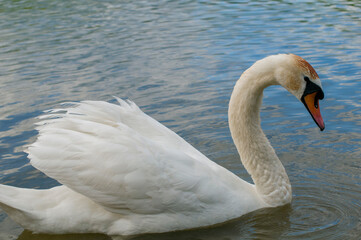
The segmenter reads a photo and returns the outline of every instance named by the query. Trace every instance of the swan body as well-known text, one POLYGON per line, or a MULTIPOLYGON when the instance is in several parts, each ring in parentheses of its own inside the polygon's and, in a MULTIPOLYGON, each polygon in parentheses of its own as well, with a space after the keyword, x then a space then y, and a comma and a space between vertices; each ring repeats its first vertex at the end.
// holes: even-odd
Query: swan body
POLYGON ((324 126, 318 107, 318 99, 322 99, 323 95, 320 82, 316 72, 306 61, 295 55, 280 54, 268 57, 257 62, 242 74, 233 91, 229 105, 229 118, 230 130, 243 164, 252 177, 254 184, 248 183, 209 159, 172 131, 141 111, 133 102, 118 99, 119 105, 100 101, 85 101, 66 107, 49 111, 38 124, 39 137, 27 150, 32 165, 63 185, 45 190, 26 189, 0 185, 0 206, 14 220, 25 228, 36 232, 49 233, 104 233, 110 235, 130 235, 146 233, 155 233, 209 226, 227 221, 261 208, 280 206, 291 202, 292 196, 291 186, 284 168, 260 127, 259 110, 261 105, 263 89, 270 85, 280 84, 302 101, 322 130, 324 126))

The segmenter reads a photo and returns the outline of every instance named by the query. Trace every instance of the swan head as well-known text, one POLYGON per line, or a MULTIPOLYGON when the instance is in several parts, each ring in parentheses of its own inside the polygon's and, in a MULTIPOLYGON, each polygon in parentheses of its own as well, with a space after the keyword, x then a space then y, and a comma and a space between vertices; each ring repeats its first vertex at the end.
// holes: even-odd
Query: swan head
POLYGON ((315 122, 317 124, 321 131, 324 131, 325 125, 320 112, 319 100, 321 100, 325 97, 322 89, 321 82, 318 75, 314 69, 307 61, 300 57, 296 55, 292 54, 281 54, 279 55, 275 55, 276 59, 272 59, 276 65, 274 78, 277 83, 281 85, 285 88, 303 103, 315 122))

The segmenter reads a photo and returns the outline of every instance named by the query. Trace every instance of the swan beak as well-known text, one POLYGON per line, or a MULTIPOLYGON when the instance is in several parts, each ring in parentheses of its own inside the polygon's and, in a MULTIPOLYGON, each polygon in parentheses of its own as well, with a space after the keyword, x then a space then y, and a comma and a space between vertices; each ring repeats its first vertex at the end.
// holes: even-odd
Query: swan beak
POLYGON ((321 92, 314 92, 303 96, 302 101, 307 109, 311 115, 313 119, 320 129, 322 131, 324 130, 325 126, 324 122, 321 115, 319 104, 319 99, 323 99, 323 93, 321 89, 321 92))

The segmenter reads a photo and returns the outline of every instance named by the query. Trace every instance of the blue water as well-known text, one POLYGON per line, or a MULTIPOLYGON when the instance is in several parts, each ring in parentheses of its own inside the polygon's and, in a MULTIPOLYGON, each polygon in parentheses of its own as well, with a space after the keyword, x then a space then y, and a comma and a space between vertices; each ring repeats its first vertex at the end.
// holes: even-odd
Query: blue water
MULTIPOLYGON (((90 99, 114 102, 113 96, 128 98, 136 102, 145 112, 175 131, 210 158, 245 179, 251 180, 240 163, 228 129, 227 106, 234 83, 253 62, 268 55, 280 53, 293 53, 301 56, 310 62, 320 75, 326 98, 320 103, 327 130, 321 133, 301 103, 279 86, 266 89, 262 113, 262 127, 285 166, 293 186, 294 201, 290 207, 253 213, 231 223, 214 228, 171 234, 143 236, 142 239, 244 239, 248 238, 277 239, 358 239, 361 234, 361 129, 361 3, 357 1, 140 1, 98 1, 70 0, 24 1, 0 1, 0 182, 21 187, 48 188, 59 184, 30 166, 24 150, 26 145, 34 141, 37 133, 33 128, 37 118, 44 110, 52 108, 63 102, 90 99)), ((5 239, 52 239, 51 236, 33 235, 14 223, 2 212, 0 216, 0 238, 5 239)), ((86 235, 83 239, 107 239, 106 236, 86 235)), ((71 236, 56 236, 56 239, 71 239, 71 236)), ((82 235, 76 235, 73 239, 81 239, 82 235)))

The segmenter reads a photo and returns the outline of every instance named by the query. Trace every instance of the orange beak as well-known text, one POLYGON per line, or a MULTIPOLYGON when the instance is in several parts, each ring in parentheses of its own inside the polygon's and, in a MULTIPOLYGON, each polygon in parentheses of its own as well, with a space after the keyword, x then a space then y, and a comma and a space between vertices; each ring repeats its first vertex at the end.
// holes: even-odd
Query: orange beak
POLYGON ((323 131, 325 127, 325 125, 321 115, 319 104, 319 92, 313 92, 303 97, 302 101, 311 115, 314 120, 319 127, 321 131, 323 131))

